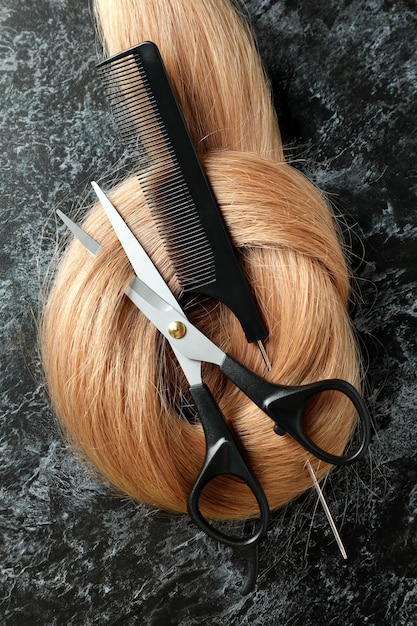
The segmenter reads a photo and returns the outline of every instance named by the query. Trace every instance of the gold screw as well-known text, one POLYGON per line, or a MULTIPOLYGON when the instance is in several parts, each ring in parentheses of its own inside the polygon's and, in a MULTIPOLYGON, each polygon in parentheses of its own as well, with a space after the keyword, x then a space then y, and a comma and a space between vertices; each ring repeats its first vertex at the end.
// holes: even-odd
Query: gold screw
POLYGON ((168 329, 169 334, 172 338, 179 339, 185 336, 187 330, 185 324, 184 324, 180 321, 174 321, 169 324, 168 329))

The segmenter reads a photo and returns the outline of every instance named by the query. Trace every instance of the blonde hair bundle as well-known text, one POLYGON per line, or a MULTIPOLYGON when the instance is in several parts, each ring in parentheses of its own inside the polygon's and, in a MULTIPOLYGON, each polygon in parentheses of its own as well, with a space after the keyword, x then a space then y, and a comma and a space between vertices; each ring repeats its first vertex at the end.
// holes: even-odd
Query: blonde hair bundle
MULTIPOLYGON (((114 54, 146 39, 158 45, 193 140, 211 184, 247 278, 256 293, 269 333, 266 348, 272 366, 267 378, 285 385, 299 385, 327 378, 341 378, 359 386, 359 369, 357 351, 348 314, 349 277, 334 217, 321 192, 284 160, 279 130, 267 84, 250 31, 228 0, 95 0, 99 28, 108 54, 114 54)), ((105 246, 107 253, 91 258, 76 240, 66 249, 44 308, 41 329, 41 349, 44 369, 52 405, 71 442, 117 490, 151 506, 185 513, 187 497, 204 460, 205 448, 204 432, 189 406, 186 382, 166 342, 123 294, 133 272, 101 207, 96 204, 89 213, 82 227, 105 246)), ((310 455, 291 438, 275 436, 269 418, 221 375, 217 368, 207 365, 203 375, 239 442, 273 509, 281 506, 311 486, 311 477, 305 466, 310 455)), ((132 176, 110 191, 109 198, 145 248, 174 293, 180 289, 137 179, 132 176)), ((204 309, 188 301, 190 319, 216 344, 259 374, 266 375, 257 349, 247 344, 238 321, 223 304, 208 301, 204 309)), ((201 510, 206 517, 230 519, 257 515, 258 507, 245 485, 227 476, 210 481, 202 497, 201 510)), ((343 397, 332 396, 315 418, 316 441, 323 448, 341 455, 351 435, 355 414, 343 397)), ((314 461, 318 475, 324 475, 330 467, 314 461)))

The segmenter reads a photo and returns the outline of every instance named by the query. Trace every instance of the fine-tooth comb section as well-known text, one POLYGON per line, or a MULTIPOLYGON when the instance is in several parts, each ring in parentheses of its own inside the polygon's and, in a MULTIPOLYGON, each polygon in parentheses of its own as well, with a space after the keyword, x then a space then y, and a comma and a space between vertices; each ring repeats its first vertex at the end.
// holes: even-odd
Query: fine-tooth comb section
POLYGON ((157 48, 152 42, 145 42, 109 58, 99 65, 99 71, 122 137, 139 179, 144 195, 184 292, 202 293, 220 300, 233 311, 239 320, 249 342, 263 339, 267 333, 238 263, 215 199, 200 164, 157 48))
POLYGON ((113 113, 118 121, 118 126, 123 140, 135 165, 138 177, 145 197, 167 249, 168 253, 185 292, 215 281, 215 265, 211 248, 202 224, 195 219, 195 206, 183 177, 172 143, 162 120, 144 69, 135 48, 127 55, 113 62, 104 64, 99 67, 108 96, 113 113), (163 218, 159 211, 162 203, 164 207, 163 218), (189 238, 192 242, 192 246, 186 246, 189 238))

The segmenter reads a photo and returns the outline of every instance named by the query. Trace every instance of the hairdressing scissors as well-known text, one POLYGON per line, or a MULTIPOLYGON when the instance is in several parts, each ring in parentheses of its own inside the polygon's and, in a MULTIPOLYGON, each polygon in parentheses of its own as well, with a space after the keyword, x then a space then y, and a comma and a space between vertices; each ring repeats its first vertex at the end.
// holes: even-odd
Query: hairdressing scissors
MULTIPOLYGON (((249 398, 273 420, 275 433, 281 435, 288 434, 309 452, 324 462, 334 465, 346 465, 356 462, 364 456, 370 441, 370 421, 364 402, 355 388, 346 381, 338 379, 324 380, 300 386, 284 386, 270 382, 250 370, 220 349, 190 322, 181 307, 149 257, 120 215, 96 183, 91 183, 135 272, 135 276, 124 292, 168 341, 185 374, 190 385, 190 391, 200 417, 206 439, 206 455, 202 469, 189 494, 187 506, 190 517, 207 535, 242 552, 248 562, 248 577, 242 593, 246 593, 253 585, 257 574, 258 544, 265 537, 270 519, 270 512, 267 500, 262 488, 244 458, 209 389, 202 381, 201 362, 212 362, 249 398), (306 405, 315 397, 325 391, 337 391, 345 395, 355 407, 361 427, 361 440, 354 451, 340 456, 328 452, 317 446, 304 429, 303 416, 306 405), (200 511, 199 502, 204 487, 215 477, 224 474, 232 474, 243 480, 254 494, 259 507, 260 516, 252 535, 244 537, 235 537, 221 532, 206 520, 200 511)), ((77 231, 71 229, 93 254, 97 251, 97 243, 76 226, 77 231)), ((65 222, 71 227, 70 220, 60 213, 65 222)))

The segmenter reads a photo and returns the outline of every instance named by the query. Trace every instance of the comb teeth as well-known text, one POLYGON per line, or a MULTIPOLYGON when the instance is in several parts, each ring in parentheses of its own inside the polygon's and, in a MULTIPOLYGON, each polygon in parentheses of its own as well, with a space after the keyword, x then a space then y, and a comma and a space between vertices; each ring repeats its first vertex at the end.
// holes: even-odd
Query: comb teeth
MULTIPOLYGON (((182 287, 185 291, 198 289, 215 281, 216 273, 214 254, 205 230, 199 218, 194 199, 191 194, 173 143, 172 136, 167 130, 164 115, 154 95, 154 87, 140 56, 144 51, 144 46, 153 44, 142 44, 101 64, 99 69, 109 100, 112 111, 117 121, 122 138, 132 160, 146 200, 182 287)), ((184 143, 184 138, 180 137, 176 140, 184 143)))
POLYGON ((157 48, 152 42, 144 42, 103 62, 99 67, 109 99, 123 139, 133 161, 145 197, 178 278, 184 291, 199 293, 215 298, 228 306, 239 320, 249 342, 261 340, 267 332, 237 260, 218 206, 200 164, 157 48))

